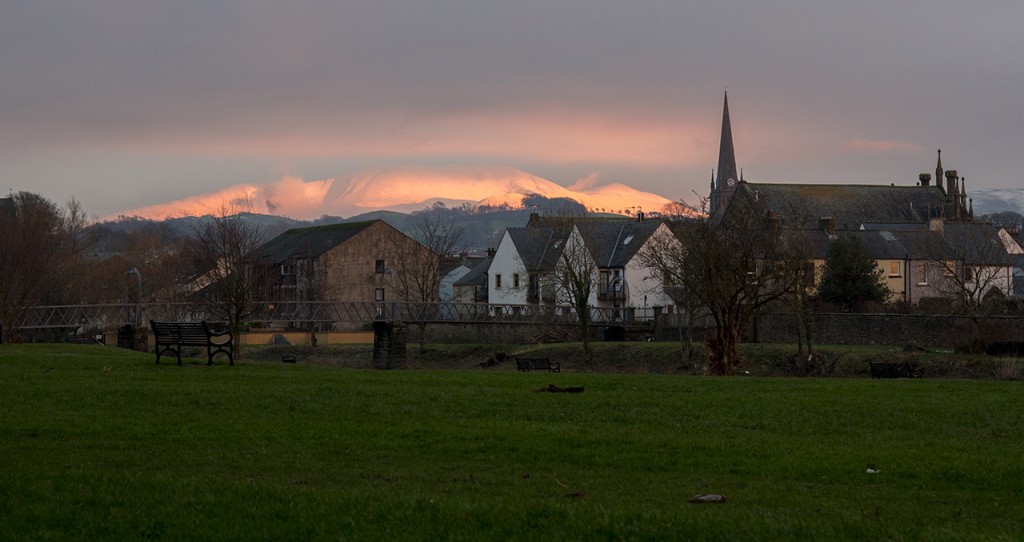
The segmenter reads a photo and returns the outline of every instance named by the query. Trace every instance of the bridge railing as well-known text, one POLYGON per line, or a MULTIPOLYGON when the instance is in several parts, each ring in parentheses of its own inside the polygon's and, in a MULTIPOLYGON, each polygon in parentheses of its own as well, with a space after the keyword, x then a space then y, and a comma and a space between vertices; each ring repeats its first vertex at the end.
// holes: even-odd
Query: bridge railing
MULTIPOLYGON (((572 325, 578 324, 579 319, 575 310, 568 306, 465 303, 343 302, 311 302, 264 302, 252 304, 259 309, 246 321, 263 323, 268 326, 276 324, 298 327, 336 323, 367 323, 375 321, 392 321, 408 323, 448 322, 453 323, 490 323, 572 325)), ((150 320, 165 321, 221 321, 209 305, 201 303, 146 303, 138 307, 134 304, 40 306, 27 309, 21 329, 74 328, 108 328, 132 325, 137 321, 146 326, 150 320)), ((626 325, 634 322, 634 310, 629 308, 606 308, 590 307, 591 322, 595 325, 626 325)))

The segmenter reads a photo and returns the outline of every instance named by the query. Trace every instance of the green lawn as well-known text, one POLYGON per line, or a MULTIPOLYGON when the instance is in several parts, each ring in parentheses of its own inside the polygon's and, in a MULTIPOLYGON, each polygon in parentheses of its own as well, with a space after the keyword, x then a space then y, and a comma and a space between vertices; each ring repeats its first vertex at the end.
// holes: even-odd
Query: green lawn
POLYGON ((0 539, 323 540, 667 540, 1018 540, 1024 537, 1024 389, 1021 382, 949 380, 896 380, 585 374, 521 374, 510 371, 410 370, 389 372, 249 361, 230 367, 191 360, 183 367, 153 364, 153 356, 98 346, 1 345, 0 358, 0 539), (725 504, 689 504, 688 499, 703 492, 724 494, 725 504), (583 394, 537 393, 545 385, 586 386, 583 394))

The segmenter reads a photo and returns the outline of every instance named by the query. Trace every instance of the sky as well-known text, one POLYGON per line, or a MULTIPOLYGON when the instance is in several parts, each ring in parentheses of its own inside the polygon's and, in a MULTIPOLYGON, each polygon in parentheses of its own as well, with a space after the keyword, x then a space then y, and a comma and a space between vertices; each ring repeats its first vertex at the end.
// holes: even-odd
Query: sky
POLYGON ((965 177, 968 190, 1020 186, 1012 175, 1024 145, 1024 1, 815 1, 735 2, 565 0, 331 1, 209 0, 142 1, 44 0, 8 2, 0 19, 0 191, 33 191, 60 203, 75 197, 89 214, 100 217, 244 183, 273 183, 284 179, 323 180, 388 168, 511 168, 567 186, 620 183, 676 201, 706 194, 717 159, 724 91, 728 93, 738 165, 752 182, 915 184, 918 173, 933 171, 939 147, 944 165, 965 177))

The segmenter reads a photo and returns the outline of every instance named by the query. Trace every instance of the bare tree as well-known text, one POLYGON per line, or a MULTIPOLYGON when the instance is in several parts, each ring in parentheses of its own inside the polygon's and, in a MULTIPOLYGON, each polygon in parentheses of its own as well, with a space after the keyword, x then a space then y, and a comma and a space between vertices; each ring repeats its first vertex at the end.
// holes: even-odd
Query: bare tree
POLYGON ((249 253, 260 246, 264 240, 260 225, 236 215, 230 216, 226 207, 219 216, 206 218, 195 225, 185 248, 189 261, 200 274, 197 284, 200 288, 196 295, 205 301, 211 314, 227 323, 233 335, 233 354, 237 360, 241 358, 240 343, 243 324, 263 309, 254 303, 266 297, 266 277, 251 267, 246 259, 249 253))
MULTIPOLYGON (((392 252, 394 256, 394 264, 399 271, 395 276, 393 288, 398 296, 406 301, 424 304, 435 303, 439 300, 440 285, 443 277, 443 266, 445 261, 450 261, 458 250, 464 231, 462 227, 456 226, 449 215, 434 208, 413 213, 418 218, 409 234, 427 250, 409 250, 409 246, 401 244, 402 238, 397 234, 392 237, 392 252)), ((417 323, 420 353, 426 352, 425 339, 426 321, 418 318, 417 323)))
POLYGON ((70 280, 74 277, 86 246, 83 232, 85 216, 77 202, 73 200, 63 209, 41 196, 27 192, 20 192, 9 198, 5 198, 0 206, 0 267, 0 342, 9 342, 14 339, 28 308, 39 303, 66 303, 72 290, 70 280))
POLYGON ((984 312, 986 298, 1004 296, 1012 291, 1012 269, 1014 261, 1010 253, 1018 253, 1022 249, 1008 236, 1002 235, 999 229, 988 223, 948 223, 934 222, 932 226, 935 233, 931 238, 933 245, 929 251, 934 257, 927 265, 931 276, 929 280, 940 294, 955 300, 957 308, 971 319, 972 328, 971 351, 982 352, 985 348, 980 319, 984 312))
POLYGON ((590 250, 585 241, 585 229, 593 222, 570 217, 569 222, 573 226, 569 233, 559 254, 554 272, 555 299, 566 302, 576 314, 585 358, 589 364, 593 357, 590 340, 592 316, 591 311, 591 301, 598 276, 598 268, 590 250))
POLYGON ((660 272, 666 282, 684 290, 689 297, 702 308, 715 324, 715 332, 706 338, 709 374, 733 375, 744 362, 738 348, 741 334, 760 309, 793 293, 803 279, 807 257, 798 237, 793 231, 782 229, 775 215, 758 202, 750 202, 750 209, 735 213, 729 221, 717 224, 706 214, 706 203, 690 215, 696 217, 675 222, 672 227, 679 244, 654 244, 642 254, 647 264, 660 272))

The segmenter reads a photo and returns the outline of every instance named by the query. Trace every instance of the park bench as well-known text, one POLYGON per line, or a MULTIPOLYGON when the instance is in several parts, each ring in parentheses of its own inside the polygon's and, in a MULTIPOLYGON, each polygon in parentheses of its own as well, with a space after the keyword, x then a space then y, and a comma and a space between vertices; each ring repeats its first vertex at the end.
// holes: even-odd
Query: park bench
POLYGON ((560 372, 560 363, 556 361, 552 361, 546 357, 541 358, 521 357, 516 357, 517 370, 523 372, 537 371, 560 372))
POLYGON ((920 378, 923 371, 919 368, 912 368, 909 363, 903 362, 870 362, 871 378, 920 378))
POLYGON ((161 356, 166 353, 172 353, 177 357, 178 365, 182 365, 181 356, 181 350, 182 346, 205 347, 208 359, 207 365, 212 365, 213 357, 217 354, 222 353, 228 356, 229 364, 233 365, 232 343, 233 337, 231 332, 227 329, 215 331, 204 321, 200 322, 162 322, 150 321, 151 327, 154 333, 156 349, 156 363, 159 364, 161 356))

